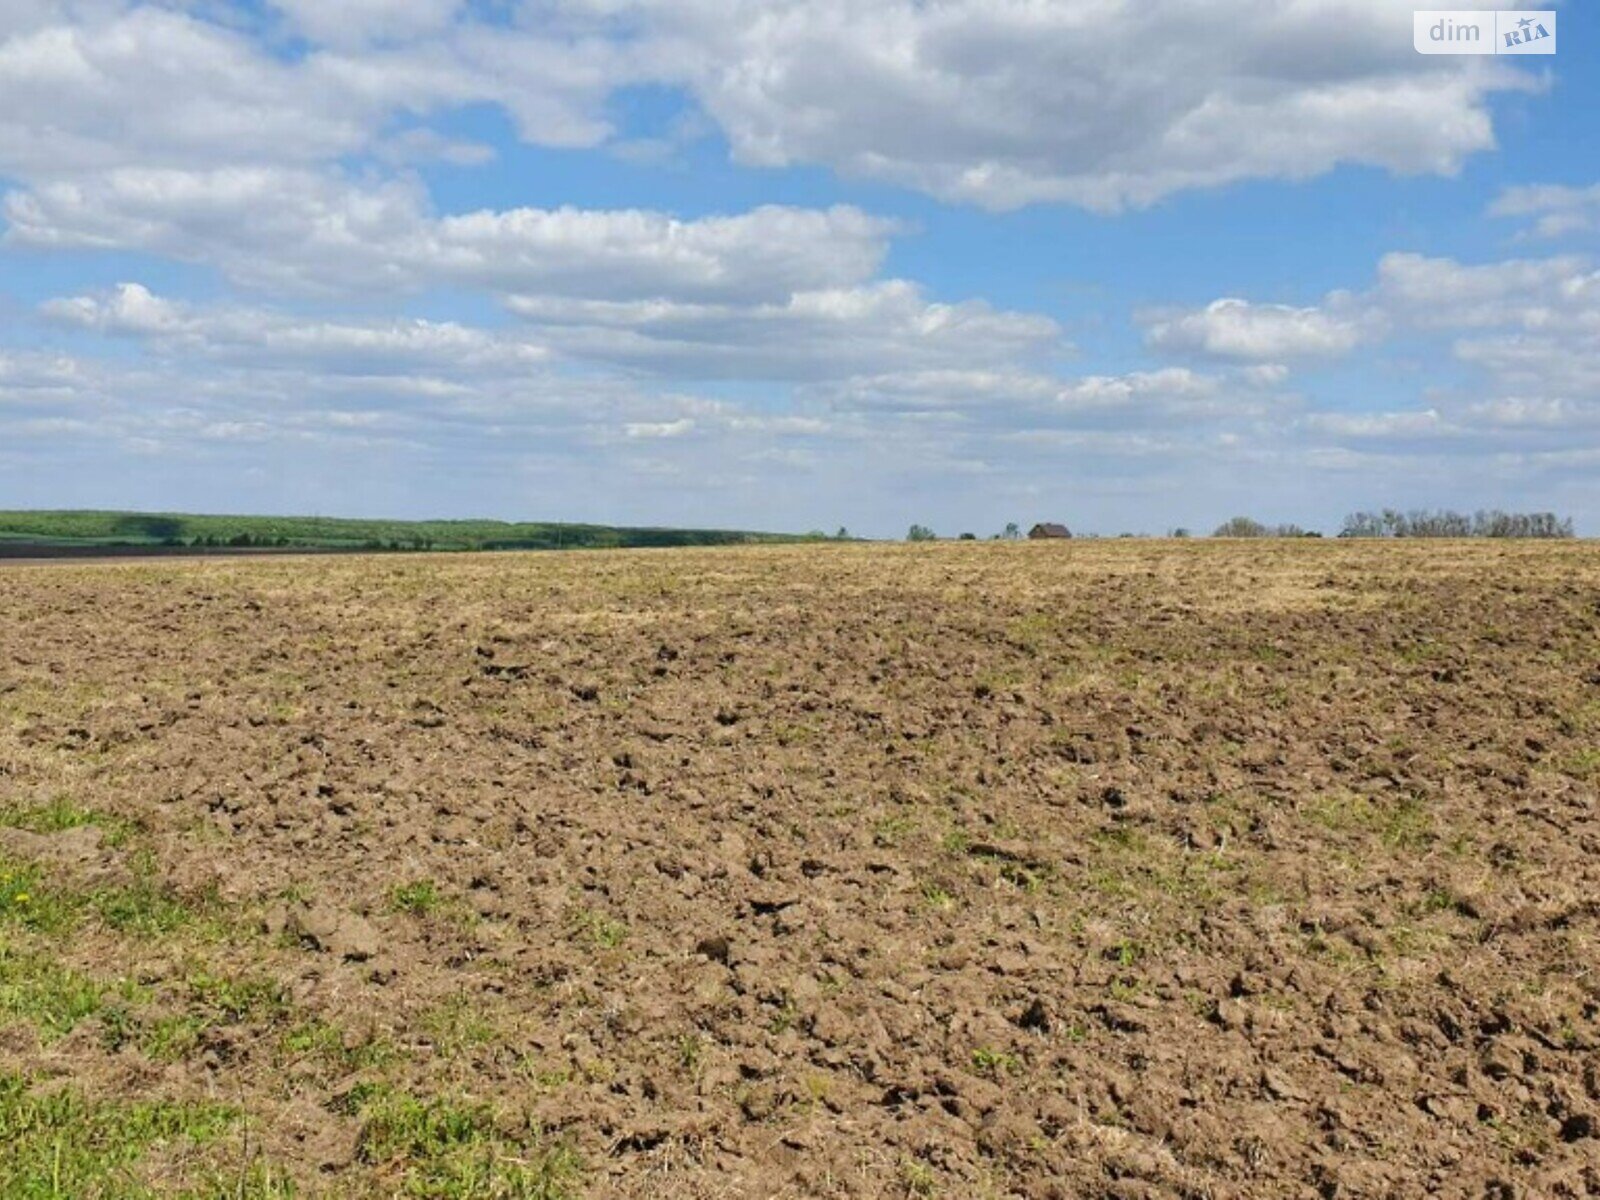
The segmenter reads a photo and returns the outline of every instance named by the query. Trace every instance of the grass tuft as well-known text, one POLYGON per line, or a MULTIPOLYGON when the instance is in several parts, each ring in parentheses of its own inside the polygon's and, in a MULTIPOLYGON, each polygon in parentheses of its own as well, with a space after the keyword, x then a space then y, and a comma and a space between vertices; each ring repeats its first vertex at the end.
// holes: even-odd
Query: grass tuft
POLYGON ((409 913, 415 915, 426 915, 437 910, 443 902, 443 897, 435 883, 430 880, 421 880, 397 886, 389 894, 389 906, 392 911, 409 913))

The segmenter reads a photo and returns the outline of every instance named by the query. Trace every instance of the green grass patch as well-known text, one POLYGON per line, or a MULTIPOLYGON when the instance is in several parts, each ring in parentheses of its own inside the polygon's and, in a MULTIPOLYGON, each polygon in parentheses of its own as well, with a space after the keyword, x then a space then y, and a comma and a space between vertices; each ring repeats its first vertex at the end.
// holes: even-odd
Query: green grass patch
POLYGON ((360 1151, 361 1161, 397 1177, 397 1195, 449 1200, 576 1200, 582 1175, 581 1162, 568 1145, 549 1142, 534 1125, 515 1128, 500 1120, 489 1106, 476 1101, 438 1097, 423 1098, 374 1087, 357 1098, 358 1110, 364 1122, 360 1151))
POLYGON ((378 1036, 368 1035, 358 1040, 349 1039, 340 1028, 319 1018, 311 1018, 293 1026, 284 1033, 279 1043, 283 1057, 295 1059, 317 1059, 340 1071, 383 1068, 401 1058, 401 1053, 391 1040, 378 1036))
POLYGON ((977 1047, 972 1052, 971 1059, 974 1069, 981 1073, 997 1077, 1016 1073, 1021 1070, 1021 1062, 1016 1055, 989 1047, 977 1047))
POLYGON ((1319 797, 1308 805, 1307 814, 1317 823, 1331 832, 1377 837, 1389 849, 1411 851, 1423 849, 1433 840, 1433 821, 1424 801, 1414 796, 1405 796, 1381 802, 1357 793, 1334 793, 1319 797))
POLYGON ((898 813, 881 818, 875 822, 873 829, 873 844, 881 848, 893 848, 899 846, 916 832, 918 824, 914 816, 904 813, 898 813))
POLYGON ((90 907, 105 925, 116 931, 147 939, 172 933, 190 923, 196 914, 167 887, 158 883, 147 875, 140 875, 129 886, 100 890, 90 894, 90 907))
POLYGON ((1586 781, 1600 780, 1600 747, 1582 750, 1568 756, 1562 761, 1560 770, 1571 777, 1586 781))
POLYGON ((285 1054, 296 1057, 317 1057, 333 1059, 342 1059, 344 1055, 343 1037, 337 1027, 320 1020, 312 1020, 295 1026, 283 1036, 281 1044, 285 1054))
POLYGON ((238 1180, 175 1190, 150 1187, 138 1176, 138 1164, 153 1150, 172 1145, 207 1146, 234 1129, 240 1117, 232 1107, 208 1103, 94 1101, 72 1087, 40 1094, 20 1074, 0 1074, 0 1194, 11 1200, 147 1200, 159 1197, 233 1197, 240 1200, 289 1195, 286 1190, 263 1191, 259 1171, 252 1186, 248 1172, 238 1180))
POLYGON ((236 1023, 249 1020, 276 1019, 288 1011, 288 1002, 281 984, 272 979, 245 976, 235 977, 199 972, 190 975, 186 981, 192 1005, 207 1017, 220 1023, 236 1023))
POLYGON ((38 864, 0 856, 0 928, 10 925, 45 935, 69 934, 87 917, 92 917, 111 930, 140 938, 158 938, 192 926, 209 936, 220 936, 225 927, 220 916, 220 904, 213 895, 196 899, 183 897, 157 878, 155 864, 147 854, 135 858, 133 879, 128 883, 85 890, 59 886, 51 881, 38 864))
POLYGON ((10 1021, 23 1020, 32 1024, 46 1043, 69 1033, 81 1020, 99 1013, 109 988, 104 983, 63 965, 51 956, 24 952, 0 943, 0 1017, 10 1021))
POLYGON ((436 884, 430 880, 420 880, 394 887, 389 894, 389 906, 392 911, 409 913, 415 915, 426 915, 435 911, 443 904, 444 899, 436 884))
POLYGON ((128 1005, 109 1006, 102 1012, 107 1048, 115 1050, 132 1043, 149 1058, 169 1063, 186 1058, 200 1046, 208 1030, 223 1026, 245 1024, 274 1025, 288 1018, 290 1007, 282 986, 272 980, 252 977, 229 977, 199 971, 186 977, 177 1011, 140 1012, 128 1005))
POLYGON ((74 927, 78 918, 80 906, 73 897, 66 896, 47 886, 42 870, 37 865, 0 857, 0 928, 12 926, 47 935, 64 932, 74 927))
POLYGON ((424 1014, 421 1023, 436 1048, 444 1055, 452 1057, 468 1050, 489 1044, 495 1037, 495 1026, 481 1007, 465 994, 458 994, 450 997, 424 1014))
POLYGON ((101 828, 107 845, 121 846, 136 828, 134 823, 79 804, 66 796, 56 796, 42 803, 32 804, 10 801, 0 801, 0 827, 15 828, 38 834, 57 833, 72 829, 93 826, 101 828))
POLYGON ((592 910, 580 909, 573 920, 576 935, 602 949, 617 949, 627 940, 628 926, 621 921, 592 910))
POLYGON ((140 1051, 153 1060, 161 1062, 174 1062, 186 1058, 198 1048, 202 1035, 207 1031, 207 1023, 197 1015, 185 1013, 136 1022, 134 1036, 140 1051))

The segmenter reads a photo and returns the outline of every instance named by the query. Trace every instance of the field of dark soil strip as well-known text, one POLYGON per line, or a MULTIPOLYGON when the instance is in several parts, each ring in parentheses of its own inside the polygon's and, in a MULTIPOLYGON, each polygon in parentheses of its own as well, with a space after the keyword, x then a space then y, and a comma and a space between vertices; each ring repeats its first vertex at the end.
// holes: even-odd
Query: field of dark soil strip
POLYGON ((1282 541, 788 546, 538 555, 195 559, 0 570, 0 1197, 710 1198, 715 1197, 1584 1197, 1600 1190, 1600 548, 1587 544, 1282 541))

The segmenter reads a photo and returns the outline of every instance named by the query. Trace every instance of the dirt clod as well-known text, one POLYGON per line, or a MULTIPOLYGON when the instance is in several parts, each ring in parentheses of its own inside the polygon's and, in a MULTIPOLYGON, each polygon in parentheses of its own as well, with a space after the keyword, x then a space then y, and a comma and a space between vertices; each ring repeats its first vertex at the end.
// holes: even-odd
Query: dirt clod
POLYGON ((284 931, 310 949, 330 953, 348 961, 362 961, 374 958, 380 953, 381 941, 378 932, 369 921, 357 914, 341 911, 324 904, 300 904, 288 910, 284 920, 284 931))
POLYGON ((696 945, 695 952, 717 962, 726 964, 730 961, 731 943, 727 937, 717 935, 701 939, 696 945))

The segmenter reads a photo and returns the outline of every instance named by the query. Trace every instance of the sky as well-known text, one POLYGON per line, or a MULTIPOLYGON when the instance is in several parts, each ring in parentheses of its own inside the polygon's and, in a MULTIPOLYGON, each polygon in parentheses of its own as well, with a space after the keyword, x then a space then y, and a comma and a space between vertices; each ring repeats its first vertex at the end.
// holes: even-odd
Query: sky
POLYGON ((1046 520, 1109 534, 1210 528, 1236 513, 1334 531, 1349 511, 1383 507, 1553 509, 1600 535, 1600 17, 1591 6, 1560 6, 1555 56, 1421 56, 1412 45, 1412 5, 1351 0, 0 0, 0 507, 558 520, 901 535, 915 522, 948 536, 1046 520))

